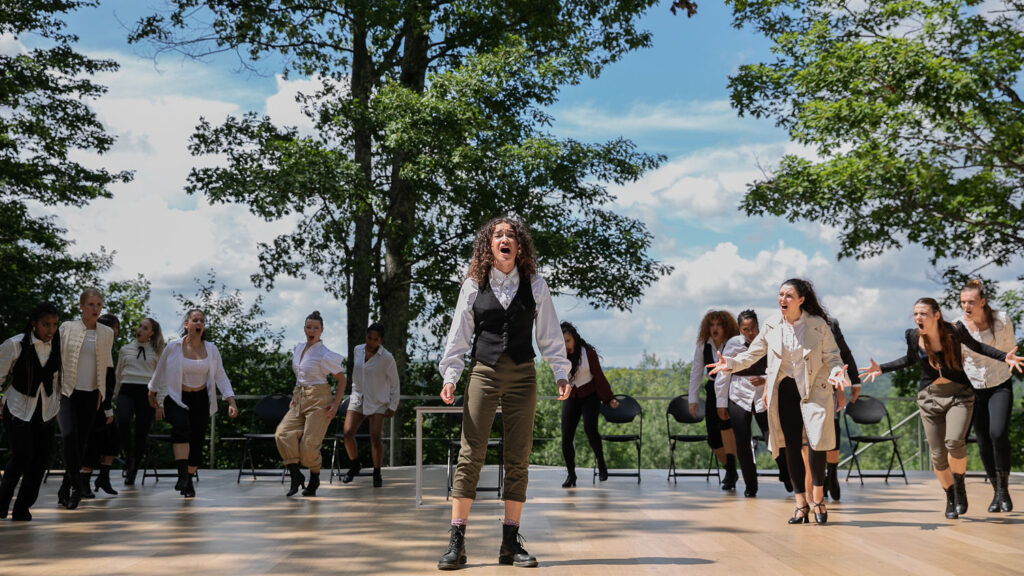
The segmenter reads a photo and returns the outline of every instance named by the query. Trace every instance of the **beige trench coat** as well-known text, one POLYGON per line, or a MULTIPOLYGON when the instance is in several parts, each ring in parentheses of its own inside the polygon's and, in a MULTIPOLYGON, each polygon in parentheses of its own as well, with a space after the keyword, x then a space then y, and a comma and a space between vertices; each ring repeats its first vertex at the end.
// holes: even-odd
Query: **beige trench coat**
MULTIPOLYGON (((836 448, 834 424, 834 391, 828 380, 832 373, 843 366, 839 350, 828 324, 819 317, 805 314, 806 328, 804 340, 804 357, 808 389, 801 401, 801 409, 807 443, 813 450, 826 451, 836 448)), ((778 382, 782 379, 780 372, 782 353, 782 316, 780 311, 765 322, 759 334, 746 351, 732 358, 726 358, 727 366, 730 371, 743 370, 767 354, 768 362, 766 381, 768 409, 769 435, 773 458, 777 458, 785 443, 779 418, 778 405, 778 382)))

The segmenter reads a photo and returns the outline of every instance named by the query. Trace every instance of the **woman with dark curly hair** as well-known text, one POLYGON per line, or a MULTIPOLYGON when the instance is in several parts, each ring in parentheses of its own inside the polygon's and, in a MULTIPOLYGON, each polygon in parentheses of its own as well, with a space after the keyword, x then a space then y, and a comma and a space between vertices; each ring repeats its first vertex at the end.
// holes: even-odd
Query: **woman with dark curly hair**
POLYGON ((691 368, 688 395, 689 409, 692 416, 696 417, 699 399, 699 392, 703 388, 705 392, 705 423, 707 434, 707 443, 726 472, 721 484, 722 490, 734 490, 738 479, 736 467, 736 443, 731 423, 726 414, 721 416, 716 407, 715 378, 710 376, 702 383, 705 373, 704 366, 715 362, 716 358, 721 355, 727 342, 740 333, 737 322, 730 313, 724 310, 711 310, 702 318, 691 368))
POLYGON ((525 225, 511 217, 498 217, 484 224, 477 233, 468 278, 463 282, 439 369, 444 383, 440 396, 447 405, 455 401, 455 387, 463 371, 465 354, 471 351, 470 376, 464 396, 462 442, 453 484, 450 542, 438 565, 441 570, 457 569, 466 562, 465 531, 497 406, 501 402, 504 433, 504 505, 503 537, 498 559, 499 563, 525 567, 537 566, 537 560, 522 547, 518 531, 522 508, 525 501, 537 398, 537 385, 532 338, 535 334, 541 354, 553 370, 561 400, 568 398, 570 391, 568 376, 570 366, 549 289, 538 272, 533 242, 525 225))
POLYGON ((566 464, 568 475, 561 487, 566 488, 574 487, 577 479, 575 472, 575 441, 576 429, 582 417, 586 436, 593 451, 601 481, 607 480, 608 476, 601 438, 598 429, 599 402, 603 402, 614 409, 619 405, 601 368, 597 350, 580 336, 575 326, 569 322, 562 322, 561 326, 567 355, 571 365, 569 380, 572 387, 569 397, 562 405, 561 429, 562 435, 562 449, 566 464))

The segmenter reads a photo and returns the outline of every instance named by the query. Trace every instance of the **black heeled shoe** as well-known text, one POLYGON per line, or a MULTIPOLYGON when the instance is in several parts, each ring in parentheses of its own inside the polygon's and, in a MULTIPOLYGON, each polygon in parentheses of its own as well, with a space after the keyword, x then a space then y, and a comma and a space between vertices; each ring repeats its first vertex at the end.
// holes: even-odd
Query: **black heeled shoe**
POLYGON ((607 468, 601 468, 598 472, 598 479, 603 482, 608 480, 608 476, 609 477, 607 468))
POLYGON ((316 496, 316 492, 320 484, 320 480, 319 473, 315 473, 311 472, 309 480, 307 485, 302 492, 303 496, 311 497, 316 496))
POLYGON ((823 509, 824 500, 813 504, 815 523, 819 525, 823 525, 827 523, 828 517, 828 513, 826 509, 823 513, 818 511, 823 509))
POLYGON ((298 464, 288 464, 287 468, 290 474, 290 487, 286 495, 288 497, 294 496, 300 489, 305 487, 305 479, 301 472, 298 464))
POLYGON ((361 465, 357 460, 351 464, 349 469, 343 477, 342 480, 343 483, 349 483, 353 481, 356 476, 358 476, 361 470, 361 465))
POLYGON ((562 487, 565 488, 575 487, 576 485, 577 478, 575 474, 569 474, 566 478, 564 482, 562 483, 562 487))
POLYGON ((196 492, 191 477, 190 477, 187 483, 181 493, 185 498, 193 498, 196 496, 196 492))
POLYGON ((102 472, 98 475, 94 485, 97 492, 101 490, 107 494, 112 495, 119 495, 118 491, 114 489, 111 483, 109 475, 109 470, 106 473, 102 472))
POLYGON ((788 524, 794 525, 797 524, 804 524, 809 523, 810 506, 806 504, 803 506, 795 508, 794 515, 788 520, 788 524), (797 513, 802 511, 803 515, 799 516, 798 517, 797 513))

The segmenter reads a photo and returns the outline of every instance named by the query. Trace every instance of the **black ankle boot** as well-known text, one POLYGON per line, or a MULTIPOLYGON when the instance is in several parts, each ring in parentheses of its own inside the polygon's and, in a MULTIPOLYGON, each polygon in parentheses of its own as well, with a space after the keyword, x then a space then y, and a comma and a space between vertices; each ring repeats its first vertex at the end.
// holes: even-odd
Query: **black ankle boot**
POLYGON ((134 486, 137 476, 138 468, 135 462, 130 462, 126 467, 124 471, 124 477, 123 484, 126 486, 134 486))
POLYGON ((293 463, 286 466, 286 467, 290 475, 290 487, 286 495, 288 497, 295 495, 299 490, 305 486, 305 479, 300 469, 299 464, 293 463))
POLYGON ((954 484, 945 489, 946 497, 945 517, 948 519, 957 519, 959 516, 956 505, 956 494, 955 496, 956 489, 954 484))
POLYGON ((538 563, 535 557, 529 554, 522 546, 524 540, 519 534, 519 527, 502 523, 502 530, 503 537, 498 560, 499 564, 512 565, 519 567, 536 567, 538 563))
POLYGON ((9 478, 4 478, 4 482, 0 482, 0 519, 6 519, 8 515, 16 484, 15 482, 11 482, 9 478))
POLYGON ((316 492, 320 484, 319 472, 310 472, 310 475, 308 483, 305 488, 302 492, 302 495, 309 497, 316 496, 316 492))
POLYGON ((454 570, 467 563, 467 556, 465 550, 465 525, 457 526, 452 525, 450 531, 450 539, 447 550, 441 557, 437 565, 439 570, 454 570))
POLYGON ((185 459, 180 459, 175 461, 177 467, 178 477, 174 489, 180 493, 183 492, 190 478, 188 471, 188 461, 185 459))
POLYGON ((608 476, 608 471, 606 467, 599 467, 598 472, 598 479, 603 482, 608 480, 609 474, 608 476))
POLYGON ((181 493, 185 498, 193 498, 197 495, 194 486, 192 476, 188 476, 185 486, 181 493))
POLYGON ((968 509, 968 503, 965 482, 965 474, 957 474, 953 473, 956 502, 956 507, 958 515, 962 515, 966 513, 968 509))
POLYGON ((359 461, 355 460, 351 464, 349 469, 343 477, 342 480, 343 483, 348 483, 352 482, 354 478, 358 475, 361 469, 361 465, 359 461))
POLYGON ((727 455, 725 467, 725 475, 721 484, 721 489, 725 491, 731 491, 735 489, 738 478, 736 467, 736 460, 734 455, 727 455))
POLYGON ((577 477, 574 471, 568 474, 565 481, 562 483, 562 487, 565 488, 575 487, 576 485, 577 477))
POLYGON ((70 485, 66 474, 65 477, 62 481, 61 485, 58 490, 57 494, 58 500, 58 504, 66 508, 68 503, 69 497, 70 485))
POLYGON ((106 465, 101 466, 101 467, 95 483, 95 490, 101 490, 110 495, 116 495, 119 493, 111 485, 109 473, 110 473, 110 466, 106 465))
POLYGON ((1001 511, 999 503, 1000 493, 1000 488, 999 484, 1001 481, 1001 477, 998 472, 997 474, 988 476, 988 479, 993 489, 993 498, 988 508, 988 512, 993 513, 997 513, 1001 511))
POLYGON ((76 509, 80 504, 82 497, 80 486, 80 482, 72 480, 68 482, 67 497, 65 507, 70 510, 76 509))
POLYGON ((80 472, 80 490, 82 499, 94 499, 95 495, 90 485, 91 483, 92 471, 80 472))
POLYGON ((827 489, 830 498, 834 501, 840 500, 841 493, 838 475, 838 463, 827 463, 827 473, 825 485, 827 489))
POLYGON ((1013 504, 1009 492, 1009 471, 997 471, 996 477, 1000 478, 998 496, 1000 511, 1005 512, 1011 512, 1013 509, 1013 504))
POLYGON ((373 483, 373 487, 377 488, 382 487, 382 477, 381 468, 375 467, 373 470, 373 474, 372 479, 373 483))

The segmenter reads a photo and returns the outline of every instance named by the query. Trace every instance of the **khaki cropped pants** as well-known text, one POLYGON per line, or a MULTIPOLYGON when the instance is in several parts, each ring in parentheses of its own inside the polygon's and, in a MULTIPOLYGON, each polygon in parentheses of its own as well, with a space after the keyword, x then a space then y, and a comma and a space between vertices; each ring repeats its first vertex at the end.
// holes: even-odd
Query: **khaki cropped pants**
POLYGON ((537 396, 536 370, 533 360, 516 365, 508 355, 503 354, 493 368, 474 359, 470 366, 470 376, 464 397, 463 412, 462 442, 453 485, 452 495, 457 498, 475 499, 480 471, 485 459, 488 439, 499 401, 501 405, 504 441, 504 477, 503 500, 525 502, 528 479, 529 458, 532 448, 537 396))
POLYGON ((928 441, 932 466, 937 471, 945 470, 949 467, 948 456, 959 459, 967 457, 966 438, 971 422, 975 398, 972 387, 956 383, 932 384, 919 391, 917 401, 921 414, 922 424, 928 441))
POLYGON ((293 392, 293 404, 276 429, 275 438, 278 449, 285 465, 298 463, 314 471, 321 469, 321 446, 329 424, 326 408, 331 404, 332 396, 329 384, 309 386, 296 386, 293 392))

